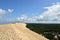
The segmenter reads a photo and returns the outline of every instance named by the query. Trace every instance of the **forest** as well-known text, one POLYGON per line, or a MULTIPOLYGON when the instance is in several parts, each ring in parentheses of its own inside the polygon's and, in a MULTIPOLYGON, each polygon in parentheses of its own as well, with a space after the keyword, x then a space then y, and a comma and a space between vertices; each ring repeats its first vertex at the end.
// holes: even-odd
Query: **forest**
MULTIPOLYGON (((27 26, 26 27, 35 32, 39 34, 41 34, 45 36, 47 38, 51 40, 52 40, 54 36, 55 35, 59 36, 58 34, 60 34, 60 24, 47 24, 43 23, 45 24, 41 23, 27 23, 27 26), (53 34, 54 34, 54 35, 53 35, 53 34)), ((59 38, 60 40, 60 37, 59 38)))

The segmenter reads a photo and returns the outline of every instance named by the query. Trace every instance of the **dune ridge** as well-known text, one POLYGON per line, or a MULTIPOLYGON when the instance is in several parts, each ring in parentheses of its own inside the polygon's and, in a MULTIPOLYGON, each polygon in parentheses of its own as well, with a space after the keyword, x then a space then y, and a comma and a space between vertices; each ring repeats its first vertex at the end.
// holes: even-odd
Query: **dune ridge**
POLYGON ((23 23, 18 23, 14 24, 4 24, 0 25, 0 40, 49 40, 47 39, 41 35, 38 34, 32 31, 27 28, 26 27, 27 24, 23 23))

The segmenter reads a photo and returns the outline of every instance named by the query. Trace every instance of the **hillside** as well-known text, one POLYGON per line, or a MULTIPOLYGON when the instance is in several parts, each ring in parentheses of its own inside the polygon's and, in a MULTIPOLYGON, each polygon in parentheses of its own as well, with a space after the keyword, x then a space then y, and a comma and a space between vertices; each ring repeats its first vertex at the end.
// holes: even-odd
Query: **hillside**
POLYGON ((60 39, 60 35, 59 37, 60 33, 60 24, 54 23, 56 24, 51 23, 51 24, 42 23, 44 24, 40 23, 39 24, 37 23, 27 23, 27 26, 26 27, 33 31, 38 32, 36 33, 44 35, 47 39, 54 40, 55 40, 54 36, 57 35, 58 39, 60 39))
POLYGON ((46 38, 41 35, 38 34, 32 31, 27 28, 26 29, 26 24, 22 23, 17 23, 15 24, 4 24, 0 25, 0 40, 48 40, 46 38))

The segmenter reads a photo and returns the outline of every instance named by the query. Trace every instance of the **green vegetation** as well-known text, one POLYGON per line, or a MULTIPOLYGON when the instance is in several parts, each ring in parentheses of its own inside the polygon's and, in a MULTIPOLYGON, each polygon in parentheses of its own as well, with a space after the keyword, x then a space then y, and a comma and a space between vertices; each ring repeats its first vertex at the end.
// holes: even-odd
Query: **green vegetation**
POLYGON ((55 34, 60 34, 60 24, 43 24, 39 23, 41 24, 28 23, 27 22, 27 26, 25 26, 31 30, 43 35, 47 38, 51 40, 52 40, 55 34), (53 34, 54 34, 54 35, 53 36, 53 34))

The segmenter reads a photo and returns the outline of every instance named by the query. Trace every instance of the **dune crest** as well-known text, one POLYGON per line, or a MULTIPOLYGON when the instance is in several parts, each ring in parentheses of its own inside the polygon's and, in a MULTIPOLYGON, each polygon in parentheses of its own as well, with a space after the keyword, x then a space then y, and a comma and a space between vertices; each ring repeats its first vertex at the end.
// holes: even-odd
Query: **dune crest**
POLYGON ((32 31, 27 28, 26 29, 26 24, 24 23, 18 23, 14 24, 8 24, 0 25, 0 40, 49 40, 40 35, 32 31))

